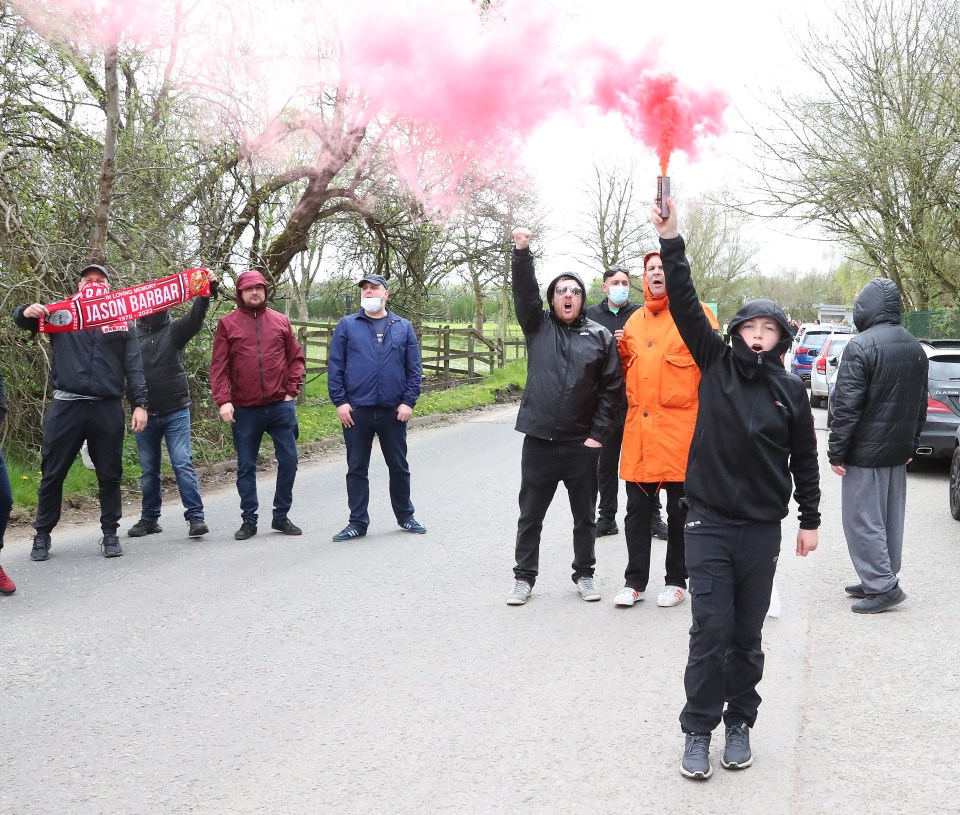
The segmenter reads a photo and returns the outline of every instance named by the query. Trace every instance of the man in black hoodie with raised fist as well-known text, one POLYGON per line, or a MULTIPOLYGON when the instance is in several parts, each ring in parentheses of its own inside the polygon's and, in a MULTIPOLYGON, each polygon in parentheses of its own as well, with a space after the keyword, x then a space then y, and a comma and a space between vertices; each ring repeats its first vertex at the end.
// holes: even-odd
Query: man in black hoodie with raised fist
POLYGON ((582 280, 572 272, 559 275, 547 287, 548 310, 544 309, 529 247, 532 232, 521 228, 513 231, 512 283, 516 315, 527 344, 529 370, 515 429, 525 434, 521 466, 520 513, 516 543, 515 585, 505 601, 512 606, 526 603, 538 574, 540 537, 544 518, 561 481, 566 488, 574 521, 573 536, 574 556, 572 577, 583 600, 595 601, 601 598, 594 582, 596 524, 597 466, 602 444, 611 431, 623 397, 622 372, 613 336, 605 327, 585 317, 585 290, 582 280))
POLYGON ((756 688, 763 675, 762 627, 769 605, 781 544, 781 521, 788 514, 791 489, 799 508, 796 554, 804 558, 818 546, 820 488, 816 438, 810 403, 801 379, 785 372, 781 358, 792 340, 783 310, 770 300, 747 300, 729 323, 730 345, 713 329, 699 302, 678 228, 676 204, 669 199, 669 215, 665 220, 655 204, 650 217, 659 237, 670 312, 684 342, 701 372, 698 414, 683 487, 688 511, 684 531, 686 564, 689 575, 692 621, 689 633, 689 655, 684 677, 686 702, 679 719, 686 741, 680 769, 685 777, 702 780, 712 776, 709 754, 712 732, 723 720, 726 739, 721 764, 725 769, 742 770, 753 764, 749 733, 756 721, 761 700, 756 688))
MULTIPOLYGON (((209 308, 210 297, 197 296, 186 315, 172 321, 168 310, 141 317, 136 324, 136 337, 139 344, 150 402, 148 426, 136 438, 141 470, 142 511, 140 520, 128 530, 128 537, 139 537, 162 532, 159 522, 162 500, 162 485, 160 473, 162 444, 165 440, 189 527, 188 536, 198 537, 208 533, 197 475, 193 463, 191 437, 190 390, 184 366, 184 347, 200 331, 209 308)), ((211 293, 215 295, 216 277, 207 270, 211 293)))

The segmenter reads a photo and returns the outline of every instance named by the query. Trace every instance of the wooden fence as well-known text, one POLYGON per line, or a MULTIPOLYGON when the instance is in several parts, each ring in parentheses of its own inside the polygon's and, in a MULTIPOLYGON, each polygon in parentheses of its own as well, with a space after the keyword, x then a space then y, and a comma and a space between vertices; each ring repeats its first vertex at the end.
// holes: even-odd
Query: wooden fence
MULTIPOLYGON (((451 384, 455 378, 471 378, 486 375, 510 361, 526 357, 526 348, 522 337, 490 338, 479 334, 473 327, 459 328, 444 327, 424 327, 420 337, 421 355, 425 379, 439 380, 445 385, 451 384)), ((290 320, 307 359, 305 378, 308 381, 327 372, 329 367, 329 348, 336 322, 314 322, 290 320)))

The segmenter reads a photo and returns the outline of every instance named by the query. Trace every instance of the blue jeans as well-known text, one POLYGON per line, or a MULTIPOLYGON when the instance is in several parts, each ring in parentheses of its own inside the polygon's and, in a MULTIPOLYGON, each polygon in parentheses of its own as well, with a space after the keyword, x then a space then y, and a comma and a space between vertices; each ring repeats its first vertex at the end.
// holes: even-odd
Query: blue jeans
POLYGON ((162 415, 150 415, 146 429, 135 435, 139 460, 142 472, 140 480, 142 496, 142 508, 141 517, 146 520, 155 520, 161 516, 162 488, 160 473, 162 442, 165 441, 175 475, 181 500, 185 509, 184 516, 187 520, 205 518, 197 475, 193 464, 191 444, 191 423, 189 407, 162 415))
POLYGON ((13 504, 13 499, 11 486, 4 459, 2 453, 0 453, 0 549, 3 549, 3 540, 10 516, 13 504))
POLYGON ((351 524, 365 532, 369 524, 368 504, 369 500, 369 485, 368 472, 374 435, 378 437, 382 453, 389 472, 389 491, 392 508, 398 523, 402 524, 414 516, 414 508, 410 499, 410 473, 406 458, 407 452, 406 435, 407 423, 397 420, 397 408, 379 407, 354 407, 351 414, 354 421, 354 427, 342 429, 346 445, 348 469, 346 481, 351 524))
POLYGON ((265 432, 273 441, 278 465, 276 485, 273 506, 273 520, 281 520, 287 517, 292 503, 292 493, 298 465, 297 441, 299 433, 295 402, 290 399, 270 404, 244 407, 235 407, 232 434, 237 456, 237 487, 241 502, 242 522, 257 524, 259 507, 256 480, 256 469, 260 445, 265 432))

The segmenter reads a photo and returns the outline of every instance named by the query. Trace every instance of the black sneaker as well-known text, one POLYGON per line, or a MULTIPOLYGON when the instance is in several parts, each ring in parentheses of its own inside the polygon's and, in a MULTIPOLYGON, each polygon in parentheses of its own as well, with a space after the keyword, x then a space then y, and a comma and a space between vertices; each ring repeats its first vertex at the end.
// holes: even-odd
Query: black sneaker
POLYGON ((862 599, 866 598, 866 593, 861 583, 846 586, 844 590, 847 595, 856 599, 862 599))
POLYGON ((668 540, 668 527, 666 522, 664 522, 660 514, 655 514, 651 521, 651 535, 662 540, 668 540))
POLYGON ((600 518, 596 524, 596 537, 615 535, 619 533, 619 530, 615 520, 611 518, 600 518))
POLYGON ((415 518, 411 518, 399 525, 406 531, 417 534, 425 534, 427 530, 423 525, 418 522, 415 518))
POLYGON ((851 608, 853 612, 861 614, 869 614, 880 613, 897 605, 905 600, 907 596, 903 590, 898 586, 887 592, 876 595, 866 595, 864 599, 852 604, 851 608))
POLYGON ((243 522, 239 530, 235 532, 234 536, 236 540, 246 540, 257 534, 257 527, 255 523, 243 522))
POLYGON ((721 761, 723 768, 734 770, 748 768, 752 763, 752 755, 749 740, 749 728, 745 721, 732 726, 726 726, 725 735, 725 747, 721 761))
POLYGON ((31 559, 35 561, 46 561, 49 557, 49 551, 51 547, 51 537, 49 533, 39 533, 34 536, 31 554, 31 559))
POLYGON ((112 558, 122 556, 123 551, 118 538, 116 534, 105 534, 100 542, 102 554, 106 558, 112 558))
POLYGON ((302 534, 302 530, 287 518, 273 519, 271 526, 273 530, 281 532, 286 535, 291 535, 298 536, 302 534))
POLYGON ((686 734, 684 751, 680 771, 686 777, 699 780, 704 780, 712 776, 712 768, 709 761, 709 748, 712 734, 686 734))
POLYGON ((208 533, 209 529, 204 519, 200 518, 190 518, 188 536, 191 537, 199 537, 208 533))
POLYGON ((331 538, 333 541, 338 542, 346 541, 365 536, 367 531, 352 524, 349 524, 331 538))
POLYGON ((157 520, 158 519, 141 519, 128 530, 127 535, 131 537, 139 537, 162 532, 162 529, 157 520))

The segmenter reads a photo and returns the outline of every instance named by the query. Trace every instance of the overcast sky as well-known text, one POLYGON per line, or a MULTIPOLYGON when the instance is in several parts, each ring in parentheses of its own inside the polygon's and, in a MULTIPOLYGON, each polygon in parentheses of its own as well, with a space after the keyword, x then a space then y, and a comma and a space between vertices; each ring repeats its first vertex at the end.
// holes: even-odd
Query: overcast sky
MULTIPOLYGON (((733 0, 724 4, 702 0, 677 0, 661 3, 613 0, 558 0, 558 13, 582 34, 585 30, 628 53, 637 51, 653 39, 661 42, 661 62, 687 83, 721 89, 731 96, 727 135, 707 142, 699 160, 689 163, 682 154, 675 154, 670 167, 672 182, 688 197, 707 190, 735 186, 741 173, 737 161, 750 158, 749 142, 739 132, 744 126, 743 119, 759 123, 766 115, 762 103, 778 88, 789 90, 809 88, 809 80, 795 54, 787 33, 792 28, 804 31, 808 21, 826 21, 838 0, 807 0, 803 3, 787 0, 733 0)), ((588 178, 594 155, 637 160, 638 180, 649 178, 649 198, 655 194, 658 161, 652 150, 634 143, 614 116, 589 122, 554 119, 532 139, 524 160, 538 182, 543 202, 552 210, 558 236, 575 228, 576 212, 583 202, 577 188, 588 178)), ((826 266, 830 263, 831 245, 796 236, 796 224, 771 221, 757 226, 749 237, 760 249, 757 262, 765 273, 795 266, 801 269, 826 266)), ((577 248, 573 242, 556 237, 538 271, 541 278, 563 271, 571 263, 564 257, 577 248)))

